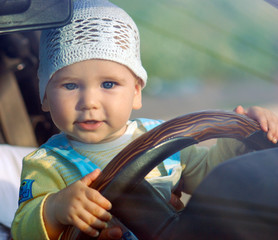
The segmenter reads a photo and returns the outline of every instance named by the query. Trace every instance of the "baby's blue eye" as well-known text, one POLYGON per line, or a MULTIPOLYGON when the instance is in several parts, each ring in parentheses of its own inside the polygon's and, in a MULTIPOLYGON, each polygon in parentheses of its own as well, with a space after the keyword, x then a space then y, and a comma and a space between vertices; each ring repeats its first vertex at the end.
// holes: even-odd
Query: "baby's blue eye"
POLYGON ((108 82, 103 82, 102 85, 102 87, 106 89, 110 89, 114 87, 115 86, 115 82, 110 82, 106 81, 108 82))
POLYGON ((77 88, 78 88, 77 84, 73 83, 67 83, 63 85, 65 86, 64 87, 68 90, 73 90, 77 88))

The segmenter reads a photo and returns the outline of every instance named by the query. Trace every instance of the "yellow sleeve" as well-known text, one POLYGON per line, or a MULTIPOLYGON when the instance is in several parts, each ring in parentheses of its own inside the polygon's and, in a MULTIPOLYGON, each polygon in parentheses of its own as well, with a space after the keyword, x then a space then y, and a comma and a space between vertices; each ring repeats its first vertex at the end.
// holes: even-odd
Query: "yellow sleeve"
POLYGON ((21 239, 49 239, 45 227, 43 219, 43 205, 45 200, 48 195, 66 187, 66 183, 60 175, 58 171, 54 166, 55 162, 53 157, 39 154, 38 151, 27 156, 23 161, 23 166, 21 178, 22 184, 21 189, 20 200, 21 202, 15 216, 12 226, 12 236, 14 240, 21 239), (24 191, 21 190, 25 187, 24 191))
POLYGON ((181 186, 183 191, 189 194, 191 194, 209 172, 216 166, 220 163, 231 158, 244 153, 247 152, 247 149, 243 143, 235 139, 219 139, 215 145, 210 148, 206 147, 191 146, 182 150, 181 153, 181 164, 185 167, 182 174, 183 181, 181 186))

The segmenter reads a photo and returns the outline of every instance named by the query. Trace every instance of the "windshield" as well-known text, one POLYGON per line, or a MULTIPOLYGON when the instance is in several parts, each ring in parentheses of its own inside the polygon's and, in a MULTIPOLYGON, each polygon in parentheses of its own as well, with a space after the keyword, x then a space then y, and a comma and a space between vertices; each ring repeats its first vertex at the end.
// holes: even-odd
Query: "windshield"
POLYGON ((231 110, 236 106, 240 104, 246 107, 250 105, 258 105, 270 107, 276 111, 275 105, 278 101, 278 81, 277 77, 278 51, 278 31, 277 27, 278 17, 278 10, 268 3, 262 0, 235 0, 231 1, 225 0, 161 0, 157 1, 141 0, 123 0, 119 1, 112 1, 126 10, 133 18, 137 24, 141 35, 141 48, 142 62, 148 73, 148 84, 144 91, 143 106, 142 110, 133 112, 135 117, 145 115, 150 117, 167 119, 193 111, 205 109, 226 109, 231 110))

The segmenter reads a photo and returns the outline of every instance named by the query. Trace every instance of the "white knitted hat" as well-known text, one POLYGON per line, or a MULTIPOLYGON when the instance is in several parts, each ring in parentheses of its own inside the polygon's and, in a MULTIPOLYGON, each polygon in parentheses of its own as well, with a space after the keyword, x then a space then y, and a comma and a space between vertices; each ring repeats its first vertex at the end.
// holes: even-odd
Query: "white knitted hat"
POLYGON ((73 11, 73 17, 70 24, 60 28, 44 30, 41 35, 40 46, 40 61, 38 73, 40 96, 42 102, 47 84, 55 72, 64 67, 77 62, 90 59, 101 59, 114 61, 122 64, 128 67, 137 76, 143 81, 143 88, 146 84, 147 80, 147 74, 141 63, 140 54, 140 41, 139 32, 136 25, 128 14, 122 9, 106 0, 74 0, 73 11))

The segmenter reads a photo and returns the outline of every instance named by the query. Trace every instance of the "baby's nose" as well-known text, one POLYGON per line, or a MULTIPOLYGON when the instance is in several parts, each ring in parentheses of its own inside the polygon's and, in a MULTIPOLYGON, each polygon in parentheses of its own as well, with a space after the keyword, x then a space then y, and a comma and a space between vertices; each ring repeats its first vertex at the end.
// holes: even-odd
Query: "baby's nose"
POLYGON ((81 109, 96 109, 100 107, 100 97, 97 91, 93 91, 89 90, 91 91, 85 91, 83 92, 81 97, 80 102, 81 109))

